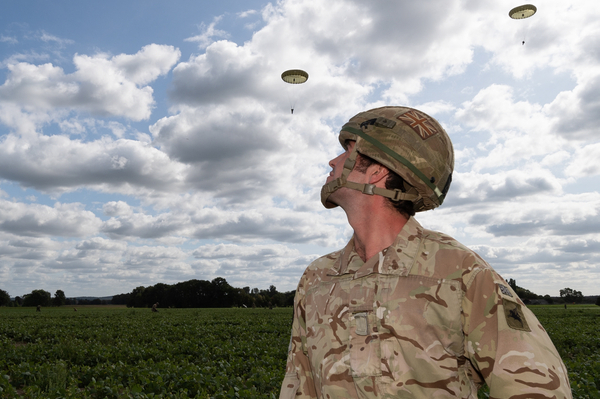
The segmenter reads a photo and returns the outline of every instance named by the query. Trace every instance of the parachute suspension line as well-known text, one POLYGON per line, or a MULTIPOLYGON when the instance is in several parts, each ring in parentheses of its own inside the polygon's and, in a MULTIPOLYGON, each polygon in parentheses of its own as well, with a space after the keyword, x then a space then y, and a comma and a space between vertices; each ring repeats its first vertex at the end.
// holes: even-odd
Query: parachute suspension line
POLYGON ((526 40, 527 40, 527 38, 529 27, 530 24, 526 24, 525 28, 524 26, 524 31, 522 45, 524 45, 526 40))
POLYGON ((290 93, 291 87, 286 87, 286 93, 288 100, 291 112, 291 114, 293 114, 295 106, 296 99, 294 98, 292 98, 292 96, 290 93))

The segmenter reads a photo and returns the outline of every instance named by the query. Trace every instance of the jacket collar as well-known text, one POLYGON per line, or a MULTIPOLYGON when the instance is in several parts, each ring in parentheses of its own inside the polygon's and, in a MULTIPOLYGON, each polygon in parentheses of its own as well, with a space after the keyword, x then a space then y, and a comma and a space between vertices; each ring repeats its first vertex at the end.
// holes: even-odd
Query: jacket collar
POLYGON ((388 274, 394 274, 404 276, 408 275, 416 258, 422 237, 424 228, 411 216, 396 238, 393 244, 372 257, 365 262, 357 254, 354 247, 354 235, 350 240, 346 246, 341 252, 341 256, 336 261, 333 267, 332 274, 337 275, 342 275, 353 274, 353 278, 359 278, 373 273, 388 274))

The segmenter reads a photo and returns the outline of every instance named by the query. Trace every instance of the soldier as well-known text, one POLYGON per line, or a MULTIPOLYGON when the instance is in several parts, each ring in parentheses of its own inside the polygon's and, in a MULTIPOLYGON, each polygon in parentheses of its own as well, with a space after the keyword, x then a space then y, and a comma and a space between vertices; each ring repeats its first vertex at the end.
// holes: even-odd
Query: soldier
POLYGON ((279 398, 477 398, 477 391, 485 381, 490 389, 490 398, 572 398, 565 366, 543 327, 508 284, 478 255, 447 235, 425 229, 414 218, 415 212, 430 210, 442 204, 450 185, 454 162, 453 147, 447 134, 436 120, 418 110, 402 107, 384 107, 360 113, 342 127, 339 138, 345 152, 328 163, 333 169, 321 191, 321 200, 326 208, 342 207, 355 233, 344 249, 317 259, 305 270, 296 292, 293 323, 286 372, 279 398))

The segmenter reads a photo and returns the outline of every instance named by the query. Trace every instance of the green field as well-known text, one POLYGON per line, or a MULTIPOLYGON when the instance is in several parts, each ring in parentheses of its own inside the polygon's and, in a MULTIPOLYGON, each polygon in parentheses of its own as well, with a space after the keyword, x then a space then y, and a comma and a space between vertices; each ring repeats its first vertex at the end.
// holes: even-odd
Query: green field
POLYGON ((70 308, 45 308, 39 314, 32 308, 0 308, 0 398, 10 398, 20 395, 26 398, 185 398, 192 397, 209 398, 262 398, 277 397, 285 369, 286 353, 289 339, 292 309, 161 309, 159 313, 153 313, 148 309, 79 309, 75 312, 70 308))
MULTIPOLYGON (((284 373, 292 312, 291 308, 267 309, 161 309, 158 314, 147 309, 107 308, 80 308, 75 312, 69 307, 44 309, 38 313, 32 308, 0 308, 0 398, 11 398, 277 398, 284 373)), ((531 307, 552 338, 567 366, 575 398, 600 398, 600 306, 570 306, 566 310, 561 306, 537 306, 531 307)))
POLYGON ((557 348, 567 368, 574 398, 595 398, 600 399, 600 307, 593 305, 569 305, 566 310, 562 305, 552 305, 546 306, 538 305, 530 307, 546 330, 557 348))

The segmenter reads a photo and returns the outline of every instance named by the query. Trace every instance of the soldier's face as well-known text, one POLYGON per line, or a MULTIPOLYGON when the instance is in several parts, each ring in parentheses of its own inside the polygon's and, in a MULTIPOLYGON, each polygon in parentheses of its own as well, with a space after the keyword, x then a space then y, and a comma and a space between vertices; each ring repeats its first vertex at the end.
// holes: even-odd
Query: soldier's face
POLYGON ((329 161, 329 165, 332 169, 332 170, 327 178, 326 182, 329 183, 337 178, 341 177, 343 169, 344 164, 347 158, 348 158, 356 143, 355 141, 347 141, 347 147, 346 151, 339 155, 335 158, 329 161))

